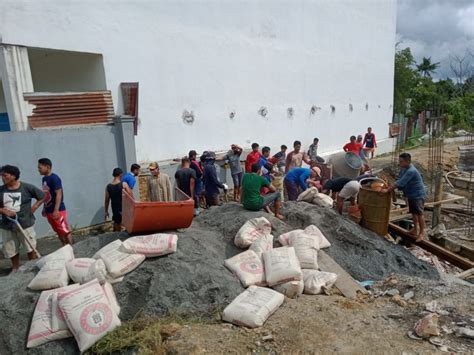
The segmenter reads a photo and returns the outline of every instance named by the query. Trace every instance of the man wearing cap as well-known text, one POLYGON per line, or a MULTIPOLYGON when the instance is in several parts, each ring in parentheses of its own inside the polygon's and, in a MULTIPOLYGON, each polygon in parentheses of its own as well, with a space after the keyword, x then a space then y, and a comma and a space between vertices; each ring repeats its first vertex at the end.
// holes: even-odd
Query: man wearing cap
POLYGON ((329 194, 330 190, 332 193, 332 198, 336 200, 337 207, 340 214, 342 214, 343 209, 344 201, 349 199, 352 206, 356 204, 356 198, 360 189, 360 185, 358 181, 345 177, 338 177, 328 180, 323 186, 323 193, 329 194))
POLYGON ((284 182, 284 186, 286 190, 288 197, 288 201, 296 201, 300 193, 304 191, 308 188, 308 182, 313 186, 313 182, 320 178, 321 171, 317 166, 312 168, 295 168, 289 171, 285 177, 284 182))
POLYGON ((149 200, 153 202, 165 202, 172 201, 171 183, 169 176, 165 174, 160 172, 160 168, 157 162, 152 162, 149 166, 149 170, 151 174, 148 178, 147 183, 149 200))

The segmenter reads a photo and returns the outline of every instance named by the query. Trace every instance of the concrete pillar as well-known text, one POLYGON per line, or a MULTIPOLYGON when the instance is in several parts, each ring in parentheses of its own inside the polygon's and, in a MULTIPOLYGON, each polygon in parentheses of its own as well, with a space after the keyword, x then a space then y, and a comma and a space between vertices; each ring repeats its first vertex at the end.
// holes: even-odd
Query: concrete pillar
POLYGON ((12 131, 21 131, 29 129, 28 118, 32 111, 33 106, 29 104, 24 100, 23 95, 25 93, 34 91, 27 49, 26 47, 7 45, 0 45, 0 76, 2 80, 6 106, 12 131))

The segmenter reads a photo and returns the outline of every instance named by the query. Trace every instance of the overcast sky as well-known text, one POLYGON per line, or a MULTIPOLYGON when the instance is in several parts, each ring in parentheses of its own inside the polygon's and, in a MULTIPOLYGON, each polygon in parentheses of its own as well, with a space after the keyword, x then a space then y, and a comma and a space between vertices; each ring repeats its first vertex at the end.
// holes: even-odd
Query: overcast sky
POLYGON ((463 56, 468 48, 474 53, 474 0, 398 0, 397 29, 397 41, 402 41, 401 48, 410 47, 416 61, 420 62, 423 57, 431 57, 432 62, 440 62, 440 67, 434 77, 441 78, 452 76, 449 64, 451 55, 455 54, 463 56))

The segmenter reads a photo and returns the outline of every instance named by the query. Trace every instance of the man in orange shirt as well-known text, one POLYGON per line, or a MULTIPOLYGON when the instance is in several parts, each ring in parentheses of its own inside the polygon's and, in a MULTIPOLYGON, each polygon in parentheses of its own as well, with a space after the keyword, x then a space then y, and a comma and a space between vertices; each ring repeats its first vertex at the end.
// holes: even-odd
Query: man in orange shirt
POLYGON ((357 142, 356 140, 357 140, 355 136, 351 136, 350 138, 350 142, 344 145, 343 150, 346 152, 351 152, 359 156, 359 153, 360 151, 363 147, 362 143, 357 142))
POLYGON ((259 151, 259 144, 257 143, 253 143, 251 147, 252 147, 252 152, 250 152, 247 156, 245 164, 245 169, 247 173, 252 173, 252 165, 258 163, 261 156, 260 152, 259 151))

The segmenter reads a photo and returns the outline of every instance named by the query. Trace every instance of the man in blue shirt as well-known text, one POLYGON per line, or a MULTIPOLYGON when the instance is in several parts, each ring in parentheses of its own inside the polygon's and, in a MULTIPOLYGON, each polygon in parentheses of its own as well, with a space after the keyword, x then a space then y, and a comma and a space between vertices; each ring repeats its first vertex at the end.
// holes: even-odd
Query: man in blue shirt
POLYGON ((417 169, 411 164, 411 155, 408 153, 402 153, 399 157, 399 165, 401 169, 400 171, 399 178, 394 184, 388 188, 381 191, 383 193, 388 193, 398 188, 399 190, 403 191, 408 203, 409 211, 412 214, 414 223, 414 228, 410 233, 417 237, 416 241, 419 242, 424 238, 425 223, 423 214, 424 208, 424 204, 426 196, 425 189, 421 175, 417 169))
POLYGON ((140 172, 140 165, 139 165, 135 163, 131 165, 130 173, 129 171, 127 174, 123 175, 122 180, 123 187, 129 194, 133 196, 133 195, 132 191, 136 183, 136 176, 138 176, 140 172))
POLYGON ((284 184, 288 197, 288 201, 296 201, 300 193, 308 188, 307 182, 315 179, 320 178, 320 169, 316 167, 310 168, 294 168, 288 172, 284 179, 284 184))
POLYGON ((271 182, 271 177, 270 172, 273 167, 268 161, 269 156, 270 158, 270 148, 266 146, 262 148, 261 158, 260 156, 258 163, 259 164, 261 168, 261 172, 263 177, 270 182, 271 182))

